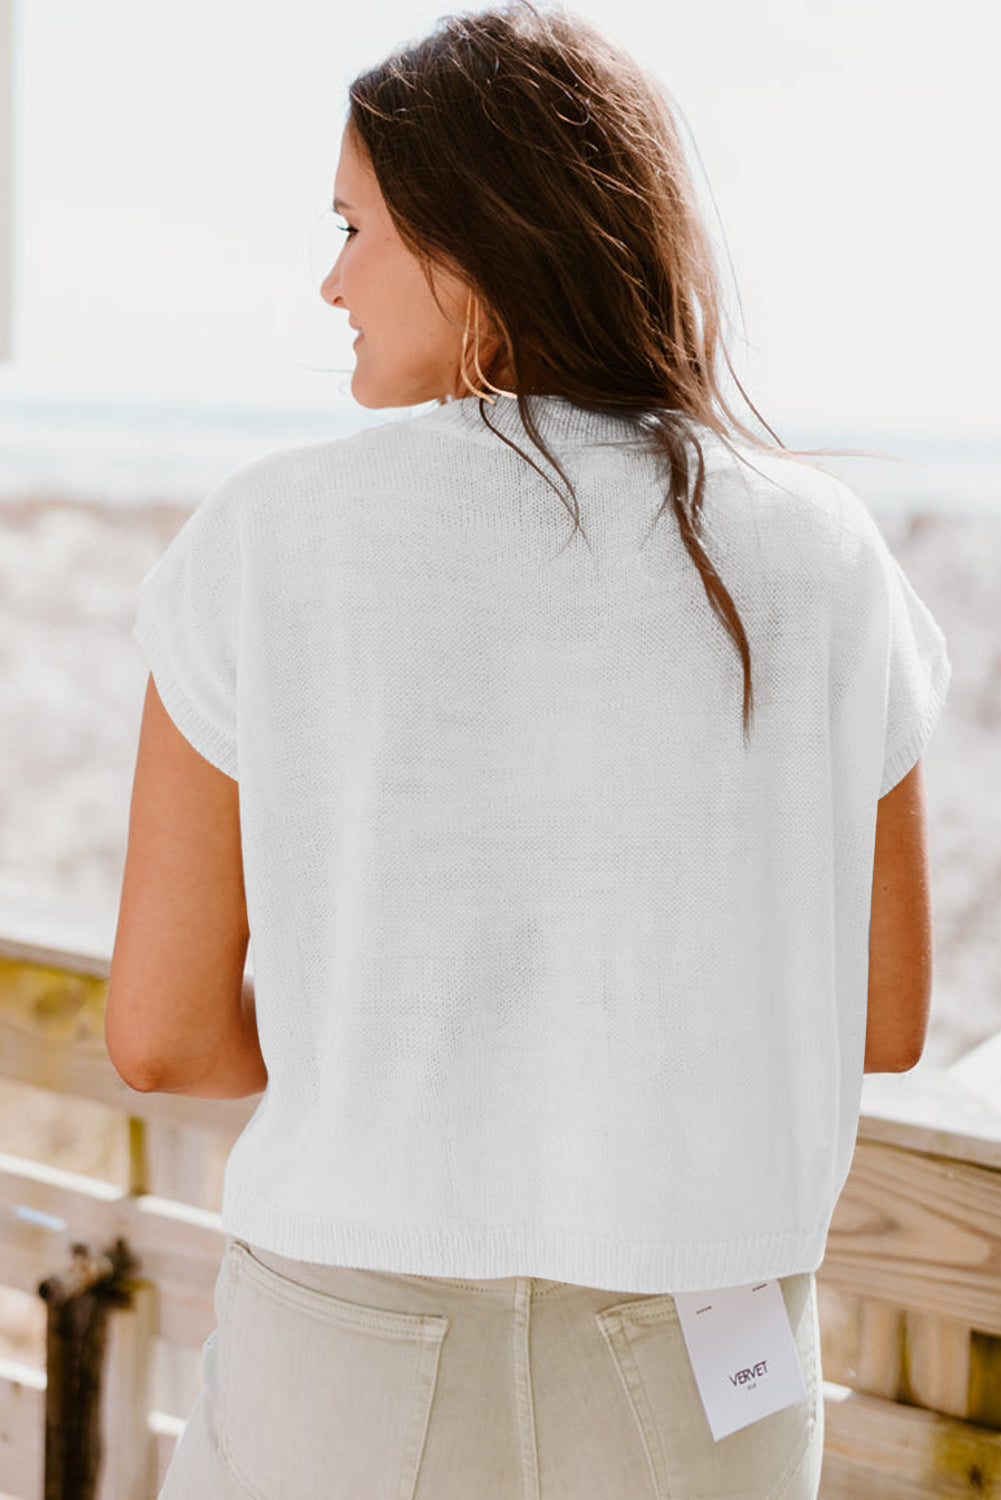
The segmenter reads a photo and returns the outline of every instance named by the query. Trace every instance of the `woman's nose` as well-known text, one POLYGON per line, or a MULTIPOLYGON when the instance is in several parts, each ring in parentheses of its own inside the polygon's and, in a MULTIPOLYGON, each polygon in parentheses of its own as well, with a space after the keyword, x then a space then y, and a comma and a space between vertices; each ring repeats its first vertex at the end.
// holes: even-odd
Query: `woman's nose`
POLYGON ((340 261, 346 247, 345 245, 337 255, 330 270, 322 282, 320 288, 320 293, 323 299, 330 305, 334 307, 343 307, 344 303, 339 290, 339 273, 340 261))
POLYGON ((336 262, 321 284, 320 294, 324 301, 333 306, 337 306, 341 300, 338 290, 338 263, 336 262))

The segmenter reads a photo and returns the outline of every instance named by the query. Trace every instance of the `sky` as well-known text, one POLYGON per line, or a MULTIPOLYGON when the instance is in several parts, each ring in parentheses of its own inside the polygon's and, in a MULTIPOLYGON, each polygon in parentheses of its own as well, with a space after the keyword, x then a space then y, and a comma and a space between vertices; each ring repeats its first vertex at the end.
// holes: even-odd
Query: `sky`
MULTIPOLYGON (((351 76, 428 30, 448 6, 394 0, 249 6, 242 0, 175 0, 159 6, 124 0, 15 0, 14 361, 6 376, 88 392, 203 401, 260 400, 319 407, 349 404, 350 341, 345 314, 325 307, 317 290, 335 245, 329 208, 351 76)), ((582 0, 573 7, 642 59, 680 107, 697 185, 729 289, 732 356, 746 386, 769 420, 831 443, 870 433, 999 440, 1001 127, 994 65, 1001 28, 998 0, 838 0, 697 0, 582 0)))

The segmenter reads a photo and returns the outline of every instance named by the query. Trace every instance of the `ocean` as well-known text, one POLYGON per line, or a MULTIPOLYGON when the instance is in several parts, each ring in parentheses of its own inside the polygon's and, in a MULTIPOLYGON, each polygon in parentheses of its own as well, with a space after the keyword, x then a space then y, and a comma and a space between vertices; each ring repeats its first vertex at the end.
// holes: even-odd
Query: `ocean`
MULTIPOLYGON (((235 469, 277 449, 325 441, 405 415, 402 411, 369 412, 337 392, 327 409, 234 402, 194 403, 0 392, 0 501, 39 497, 110 503, 197 503, 213 485, 235 469)), ((852 485, 872 509, 897 512, 936 511, 977 516, 1001 516, 1001 441, 905 436, 889 433, 825 431, 819 421, 810 430, 776 427, 788 447, 852 447, 893 455, 893 460, 870 458, 825 458, 821 462, 852 485)))

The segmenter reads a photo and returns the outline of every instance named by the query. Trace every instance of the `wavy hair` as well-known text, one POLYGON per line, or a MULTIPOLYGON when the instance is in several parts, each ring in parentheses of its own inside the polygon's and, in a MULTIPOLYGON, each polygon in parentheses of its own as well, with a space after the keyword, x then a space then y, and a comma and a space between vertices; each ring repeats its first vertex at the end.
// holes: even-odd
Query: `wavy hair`
MULTIPOLYGON (((788 451, 744 392, 721 338, 722 300, 718 274, 671 107, 658 82, 590 23, 564 10, 541 11, 529 0, 513 0, 497 8, 443 17, 428 36, 353 79, 347 120, 369 161, 399 235, 421 262, 433 292, 436 264, 456 272, 482 305, 495 339, 485 378, 508 376, 527 435, 566 485, 572 504, 523 450, 517 450, 552 486, 582 529, 574 487, 541 438, 525 398, 533 393, 557 395, 584 409, 634 417, 639 438, 662 462, 667 491, 653 525, 671 501, 683 541, 713 609, 739 651, 743 672, 743 732, 747 742, 753 708, 750 650, 737 609, 703 544, 701 516, 706 464, 695 424, 702 423, 730 443, 739 435, 763 449, 788 451), (760 439, 732 410, 721 388, 721 358, 745 401, 775 442, 760 439)), ((479 411, 491 431, 485 401, 479 411)))

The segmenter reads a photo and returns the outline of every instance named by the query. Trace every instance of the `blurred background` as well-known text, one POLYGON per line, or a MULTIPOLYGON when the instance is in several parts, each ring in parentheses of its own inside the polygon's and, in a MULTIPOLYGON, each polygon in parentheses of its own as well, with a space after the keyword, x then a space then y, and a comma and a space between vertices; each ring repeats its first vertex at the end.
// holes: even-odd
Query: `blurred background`
MULTIPOLYGON (((287 0, 279 7, 210 0, 138 6, 125 0, 0 0, 0 909, 59 914, 113 936, 146 667, 131 636, 138 582, 211 484, 260 454, 406 414, 366 412, 351 401, 347 317, 324 306, 317 291, 339 245, 329 207, 351 76, 430 27, 442 7, 389 0, 354 6, 287 0)), ((909 577, 946 632, 956 675, 943 718, 925 757, 936 915, 936 986, 928 1063, 946 1064, 1001 1027, 1001 800, 997 788, 1001 679, 1001 438, 998 384, 1001 142, 995 69, 998 14, 994 0, 843 0, 837 7, 782 0, 650 6, 646 0, 581 0, 576 9, 637 54, 663 82, 683 117, 691 163, 728 289, 732 356, 748 392, 788 445, 872 448, 889 457, 831 461, 868 502, 909 577)), ((118 1179, 124 1171, 120 1138, 69 1123, 59 1099, 0 1082, 0 1148, 118 1179)))

